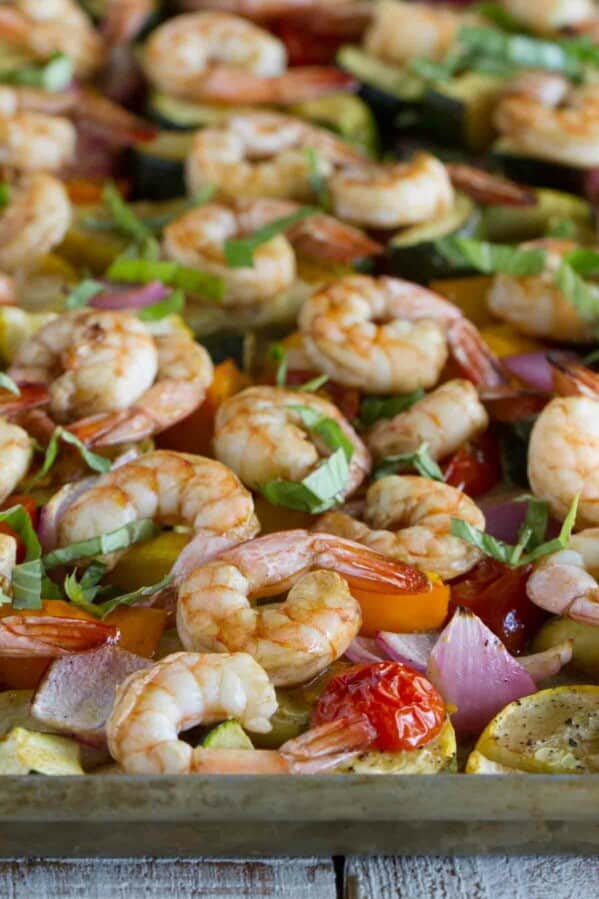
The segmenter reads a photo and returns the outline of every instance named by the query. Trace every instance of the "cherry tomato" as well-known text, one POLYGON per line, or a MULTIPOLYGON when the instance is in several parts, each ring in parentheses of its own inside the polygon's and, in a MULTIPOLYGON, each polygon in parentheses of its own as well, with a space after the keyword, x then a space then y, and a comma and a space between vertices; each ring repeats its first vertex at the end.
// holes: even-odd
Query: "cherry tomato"
MULTIPOLYGON (((30 518, 35 529, 37 527, 38 519, 38 510, 36 502, 30 495, 23 495, 13 494, 6 498, 0 505, 0 511, 6 510, 18 505, 22 505, 30 518)), ((0 533, 9 535, 15 538, 17 542, 17 563, 24 561, 25 551, 25 545, 18 535, 4 522, 0 522, 0 533)))
POLYGON ((445 482, 461 490, 472 497, 477 497, 489 491, 499 482, 501 475, 499 448, 492 435, 487 432, 477 439, 460 448, 449 460, 444 467, 445 482))
POLYGON ((316 704, 312 717, 312 724, 316 726, 344 717, 366 716, 376 731, 377 737, 374 748, 384 751, 398 751, 415 749, 427 743, 441 730, 447 715, 443 700, 432 684, 423 676, 405 665, 397 662, 386 661, 367 665, 355 666, 332 679, 316 704))
POLYGON ((286 47, 289 64, 293 66, 316 65, 320 64, 325 65, 333 62, 340 46, 346 42, 343 36, 316 34, 306 27, 305 21, 296 21, 289 19, 280 21, 275 28, 275 32, 286 47))
POLYGON ((517 568, 511 568, 495 560, 487 558, 478 563, 469 573, 453 582, 451 586, 450 615, 458 605, 472 610, 502 641, 511 653, 517 653, 522 651, 547 617, 546 613, 530 601, 526 594, 526 584, 532 569, 530 565, 517 568))

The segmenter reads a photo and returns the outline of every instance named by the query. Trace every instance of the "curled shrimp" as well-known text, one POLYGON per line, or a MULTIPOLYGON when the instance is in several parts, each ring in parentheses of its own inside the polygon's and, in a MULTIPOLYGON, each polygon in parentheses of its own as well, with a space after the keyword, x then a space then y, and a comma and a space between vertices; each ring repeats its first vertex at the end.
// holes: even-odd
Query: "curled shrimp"
MULTIPOLYGON (((68 119, 43 113, 26 111, 8 115, 0 114, 0 163, 20 172, 58 171, 73 160, 76 146, 76 130, 68 119)), ((5 109, 9 106, 4 101, 5 90, 0 88, 0 101, 5 109)))
POLYGON ((599 528, 588 528, 571 537, 568 548, 544 557, 536 566, 527 583, 527 594, 530 600, 538 606, 554 614, 566 616, 574 620, 593 625, 599 625, 599 585, 594 574, 599 573, 598 568, 599 528))
POLYGON ((446 213, 453 205, 454 193, 446 167, 441 161, 427 153, 417 153, 411 161, 384 164, 362 163, 347 167, 332 174, 328 182, 334 214, 340 218, 361 226, 376 228, 393 228, 432 220, 446 213))
POLYGON ((374 740, 372 728, 363 718, 353 722, 336 721, 285 744, 277 751, 245 750, 245 758, 233 750, 215 750, 192 747, 178 738, 179 732, 200 724, 216 723, 232 717, 250 732, 265 733, 272 729, 269 720, 277 707, 275 692, 266 673, 252 657, 244 653, 220 654, 201 654, 179 652, 166 657, 152 667, 129 676, 117 689, 116 698, 107 725, 108 744, 112 757, 130 774, 246 773, 313 773, 329 769, 354 756, 374 740))
POLYGON ((232 199, 239 197, 276 198, 302 202, 315 198, 311 183, 312 167, 309 151, 313 151, 314 161, 318 175, 326 179, 338 167, 361 161, 362 156, 340 138, 323 129, 296 118, 273 112, 257 111, 230 116, 221 126, 202 129, 196 135, 186 163, 186 181, 189 192, 193 194, 209 186, 215 186, 222 196, 232 199))
POLYGON ((33 266, 39 259, 62 241, 71 221, 71 206, 64 184, 50 175, 39 172, 24 178, 10 188, 10 200, 0 213, 0 269, 10 273, 33 266))
POLYGON ((455 379, 445 383, 403 412, 391 419, 378 421, 370 430, 367 436, 367 443, 376 459, 381 459, 391 455, 416 451, 422 443, 426 443, 430 456, 437 460, 448 456, 464 443, 475 438, 487 428, 489 421, 487 413, 479 398, 476 388, 467 380, 455 379))
POLYGON ((140 320, 130 312, 90 309, 80 309, 66 312, 49 322, 21 345, 15 354, 10 372, 15 379, 48 385, 50 412, 61 423, 74 423, 71 428, 82 440, 100 446, 142 439, 165 428, 191 413, 202 401, 213 376, 213 367, 207 352, 184 331, 152 335, 140 320))
POLYGON ((58 544, 62 546, 108 533, 133 521, 149 518, 166 525, 183 525, 195 532, 215 536, 225 535, 233 539, 250 539, 259 530, 251 494, 243 487, 232 472, 216 460, 167 450, 158 450, 144 455, 101 476, 94 485, 79 496, 61 517, 58 528, 58 544))
POLYGON ((534 96, 529 96, 525 93, 505 96, 498 103, 495 114, 495 123, 501 135, 507 138, 514 150, 537 158, 587 169, 599 165, 599 86, 591 84, 570 89, 560 106, 557 93, 553 98, 546 97, 542 100, 534 96), (555 102, 546 102, 549 98, 555 102))
POLYGON ((16 564, 17 554, 17 543, 14 537, 8 534, 0 533, 0 588, 5 595, 10 597, 12 590, 12 573, 16 564))
POLYGON ((597 13, 596 6, 593 0, 502 0, 501 4, 505 11, 519 21, 524 27, 541 34, 548 34, 557 32, 564 28, 574 26, 596 17, 597 13))
POLYGON ((413 4, 396 0, 380 0, 374 7, 372 21, 364 36, 364 47, 367 52, 378 58, 393 64, 403 65, 414 59, 423 57, 435 60, 441 60, 453 45, 463 16, 453 10, 424 3, 413 4))
POLYGON ((25 476, 29 468, 33 453, 32 441, 26 431, 22 428, 0 417, 0 503, 10 495, 25 476))
POLYGON ((84 77, 91 75, 101 66, 105 58, 105 45, 92 23, 75 0, 15 0, 0 6, 0 39, 12 44, 23 46, 42 59, 46 59, 57 53, 63 53, 73 61, 77 75, 84 77))
POLYGON ((409 392, 420 387, 431 387, 435 385, 447 360, 449 348, 464 373, 476 383, 491 387, 503 382, 498 365, 476 328, 457 307, 432 291, 410 282, 394 278, 351 275, 339 279, 312 294, 300 311, 299 324, 305 350, 314 365, 337 382, 371 393, 409 392))
POLYGON ((156 88, 187 99, 242 104, 268 103, 274 105, 298 102, 323 95, 353 88, 354 79, 331 67, 302 67, 286 70, 287 61, 284 44, 268 32, 242 18, 220 12, 197 12, 174 17, 156 29, 150 36, 145 46, 144 67, 149 80, 156 88))
POLYGON ((428 583, 423 575, 396 562, 392 562, 359 544, 330 535, 297 530, 271 534, 235 547, 192 572, 179 587, 177 609, 177 630, 185 648, 201 651, 247 651, 265 668, 274 684, 287 686, 308 681, 341 656, 361 628, 361 613, 359 603, 350 592, 352 588, 410 592, 416 585, 428 583), (255 606, 255 600, 280 594, 289 589, 285 601, 255 606))
POLYGON ((362 441, 334 404, 318 395, 269 386, 247 388, 225 401, 218 409, 215 421, 214 448, 216 457, 231 468, 247 486, 257 490, 268 481, 280 478, 299 482, 314 470, 322 460, 331 453, 327 446, 304 424, 298 407, 307 407, 325 418, 332 419, 339 427, 353 448, 347 481, 341 497, 348 496, 358 488, 370 470, 370 456, 362 441))
POLYGON ((458 518, 477 528, 484 530, 485 522, 482 512, 468 496, 454 487, 425 478, 407 475, 385 477, 372 484, 367 492, 362 522, 340 511, 326 512, 317 523, 316 529, 359 542, 389 558, 412 565, 423 571, 435 573, 445 580, 467 573, 482 557, 480 550, 451 534, 451 518, 458 518))
POLYGON ((545 250, 547 262, 542 274, 522 277, 504 274, 498 274, 494 276, 487 298, 488 308, 494 315, 510 324, 515 330, 528 336, 544 338, 561 342, 584 343, 592 342, 594 336, 593 325, 583 318, 577 308, 555 283, 555 275, 562 261, 578 245, 573 241, 545 238, 521 245, 526 249, 538 248, 545 250))

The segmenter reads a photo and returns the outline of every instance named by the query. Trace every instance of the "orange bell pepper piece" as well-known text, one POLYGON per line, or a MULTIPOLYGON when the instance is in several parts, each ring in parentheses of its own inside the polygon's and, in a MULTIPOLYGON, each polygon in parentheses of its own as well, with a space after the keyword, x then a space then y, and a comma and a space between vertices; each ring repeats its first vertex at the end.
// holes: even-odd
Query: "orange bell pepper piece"
POLYGON ((410 632, 436 629, 443 624, 447 616, 450 593, 449 587, 436 579, 431 581, 430 591, 414 593, 381 593, 366 591, 361 588, 351 588, 352 595, 360 602, 362 613, 362 626, 360 634, 364 636, 375 636, 378 631, 410 632))
POLYGON ((180 422, 157 436, 156 445, 161 448, 205 455, 211 455, 215 416, 218 409, 224 401, 248 386, 251 382, 247 375, 240 371, 232 359, 228 359, 215 366, 213 382, 208 389, 203 403, 192 413, 180 422))
MULTIPOLYGON (((149 658, 155 654, 167 620, 167 612, 163 609, 123 606, 114 610, 102 622, 117 627, 120 632, 119 647, 130 652, 149 658)), ((50 661, 46 659, 32 658, 0 658, 0 686, 4 689, 33 689, 38 685, 50 661)), ((42 610, 16 610, 7 605, 0 606, 0 617, 15 615, 31 616, 47 615, 57 617, 96 620, 86 612, 75 605, 61 600, 44 600, 42 610)))
MULTIPOLYGON (((73 178, 66 180, 65 185, 71 202, 76 205, 101 205, 103 201, 103 192, 107 181, 96 180, 84 178, 73 178)), ((117 187, 122 196, 127 197, 130 191, 130 183, 122 179, 116 182, 117 187)))

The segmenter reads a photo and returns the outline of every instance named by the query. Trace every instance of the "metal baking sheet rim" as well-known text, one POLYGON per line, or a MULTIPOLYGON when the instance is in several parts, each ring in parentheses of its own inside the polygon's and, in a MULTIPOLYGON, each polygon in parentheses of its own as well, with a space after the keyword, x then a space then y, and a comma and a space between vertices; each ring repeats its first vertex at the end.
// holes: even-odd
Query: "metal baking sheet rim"
POLYGON ((520 775, 484 776, 437 775, 433 776, 205 777, 167 777, 91 776, 83 778, 0 777, 0 857, 167 857, 362 854, 414 855, 568 853, 596 855, 599 850, 599 775, 569 776, 520 775))

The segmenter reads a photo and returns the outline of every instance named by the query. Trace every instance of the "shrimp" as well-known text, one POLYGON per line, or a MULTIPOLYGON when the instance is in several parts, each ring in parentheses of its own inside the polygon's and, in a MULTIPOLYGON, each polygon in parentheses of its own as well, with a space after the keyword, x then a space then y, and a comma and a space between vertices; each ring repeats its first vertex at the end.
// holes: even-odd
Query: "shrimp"
MULTIPOLYGON (((13 115, 0 115, 0 163, 21 172, 58 171, 73 160, 76 146, 76 131, 71 122, 66 118, 35 112, 20 112, 13 115)), ((0 87, 0 102, 6 109, 5 92, 0 87)))
POLYGON ((532 96, 520 95, 509 95, 500 100, 495 111, 495 124, 502 136, 507 138, 516 152, 532 155, 536 158, 587 169, 596 167, 599 163, 599 86, 591 84, 571 89, 561 105, 543 101, 532 96))
POLYGON ((330 9, 340 8, 342 12, 347 8, 350 13, 352 9, 347 0, 183 0, 182 7, 188 11, 206 9, 210 9, 229 13, 256 21, 266 21, 283 17, 300 12, 308 12, 316 15, 328 12, 330 9))
POLYGON ((12 587, 12 572, 16 564, 17 552, 17 543, 15 539, 8 534, 0 533, 0 589, 4 595, 11 597, 12 587))
POLYGON ((349 464, 348 478, 340 498, 347 496, 356 490, 370 471, 371 461, 368 451, 355 431, 331 402, 313 394, 267 386, 260 386, 246 389, 226 400, 218 409, 215 420, 214 449, 216 457, 234 471, 247 486, 256 490, 272 479, 285 479, 299 482, 314 470, 324 458, 330 455, 330 449, 304 424, 298 407, 307 407, 324 418, 331 419, 337 424, 353 448, 353 454, 349 464))
POLYGON ((212 185, 226 198, 248 197, 276 198, 304 202, 315 198, 311 183, 312 169, 309 151, 313 151, 314 161, 319 176, 326 180, 337 167, 360 161, 364 157, 340 138, 323 129, 296 118, 273 112, 255 112, 230 116, 221 126, 202 129, 196 135, 186 163, 186 182, 188 191, 192 194, 212 185))
POLYGON ((232 472, 216 460, 167 450, 159 450, 146 454, 99 477, 96 483, 78 497, 60 519, 58 529, 58 545, 63 546, 109 533, 133 521, 149 518, 166 525, 184 525, 196 533, 205 533, 209 536, 225 535, 237 539, 249 539, 259 531, 251 494, 243 487, 232 472))
POLYGON ((142 322, 130 312, 92 309, 81 309, 66 312, 49 322, 18 348, 10 370, 14 379, 48 384, 50 412, 61 423, 76 422, 71 428, 80 438, 99 446, 141 439, 165 428, 191 413, 202 401, 213 376, 213 367, 207 352, 184 331, 152 336, 142 322))
POLYGON ((503 382, 498 365, 476 328, 456 306, 424 287, 396 278, 351 275, 339 279, 312 294, 300 310, 299 325, 305 350, 314 365, 338 383, 359 388, 366 393, 410 392, 418 388, 435 386, 448 357, 448 347, 464 372, 476 383, 491 387, 503 382))
POLYGON ((443 384, 405 411, 388 420, 380 420, 370 430, 367 436, 367 443, 375 458, 380 459, 392 455, 416 451, 422 443, 426 443, 430 456, 436 460, 446 457, 467 441, 475 438, 487 428, 489 421, 487 413, 473 384, 467 380, 455 379, 443 384))
POLYGON ((220 12, 197 12, 174 17, 153 31, 145 46, 143 65, 148 79, 158 89, 186 99, 241 104, 269 103, 275 105, 293 103, 344 90, 353 89, 354 81, 350 76, 332 67, 298 67, 288 70, 284 44, 268 32, 242 18, 220 12))
POLYGON ((577 621, 594 625, 599 625, 599 584, 596 579, 599 569, 598 549, 599 545, 599 528, 590 528, 580 532, 572 537, 567 548, 545 557, 537 564, 534 571, 527 581, 527 594, 530 600, 538 606, 554 614, 564 615, 577 621))
POLYGON ((46 59, 57 53, 63 53, 73 61, 76 74, 81 77, 89 77, 103 64, 106 55, 104 42, 85 13, 74 0, 15 0, 13 2, 0 5, 0 39, 12 44, 23 46, 42 59, 46 59))
POLYGON ((357 541, 389 558, 410 564, 426 572, 434 572, 445 580, 465 574, 482 558, 481 551, 451 534, 451 518, 458 518, 477 528, 484 530, 485 520, 481 511, 467 495, 454 487, 421 477, 405 475, 385 477, 372 484, 367 492, 362 523, 341 512, 328 512, 317 522, 316 529, 357 541))
POLYGON ((451 9, 420 3, 416 5, 398 0, 382 0, 374 5, 373 20, 364 37, 364 49, 376 57, 392 64, 404 65, 414 59, 423 57, 439 61, 444 58, 446 54, 452 47, 457 36, 458 29, 464 17, 451 9))
POLYGON ((177 606, 177 630, 185 649, 199 651, 248 651, 264 668, 275 685, 288 686, 305 682, 322 671, 343 654, 361 627, 361 609, 350 589, 410 591, 418 584, 427 585, 426 576, 399 563, 390 561, 358 544, 330 535, 297 530, 271 534, 235 547, 192 572, 180 585, 177 606), (285 601, 256 606, 252 603, 267 596, 276 596, 289 589, 285 601))
POLYGON ((385 164, 364 163, 350 166, 332 174, 328 182, 333 211, 337 217, 358 225, 375 228, 392 228, 429 221, 443 215, 453 207, 454 193, 447 170, 441 161, 427 153, 417 153, 411 161, 385 164))
POLYGON ((591 0, 501 0, 501 4, 505 11, 519 21, 524 27, 541 34, 548 34, 557 32, 564 28, 574 26, 596 17, 597 11, 595 3, 591 0))
POLYGON ((8 203, 0 213, 0 269, 10 273, 33 266, 43 256, 62 241, 70 224, 72 212, 70 202, 64 185, 54 177, 44 173, 36 173, 26 177, 10 188, 10 198, 8 203))
POLYGON ((360 719, 356 722, 336 721, 285 744, 277 751, 245 751, 245 758, 235 751, 194 748, 178 738, 179 732, 201 724, 205 725, 232 718, 239 721, 249 732, 266 733, 271 729, 269 719, 278 707, 275 692, 264 669, 247 653, 203 654, 180 652, 166 657, 152 667, 132 674, 117 688, 115 701, 106 726, 109 749, 114 759, 130 774, 247 773, 308 773, 329 769, 374 741, 371 725, 360 719))
POLYGON ((488 308, 494 315, 510 324, 517 331, 528 336, 537 337, 563 342, 586 343, 593 341, 594 333, 592 324, 583 318, 576 307, 555 284, 555 274, 566 255, 578 246, 574 241, 546 238, 522 244, 523 249, 545 249, 547 262, 544 271, 539 275, 520 277, 504 274, 495 274, 487 298, 488 308))
POLYGON ((117 627, 94 620, 87 620, 47 615, 13 615, 3 617, 0 621, 0 658, 39 658, 48 660, 65 656, 74 653, 97 649, 102 646, 116 644, 121 636, 117 627))
POLYGON ((18 426, 0 417, 0 502, 4 501, 14 490, 27 473, 33 454, 32 442, 27 432, 18 426))

